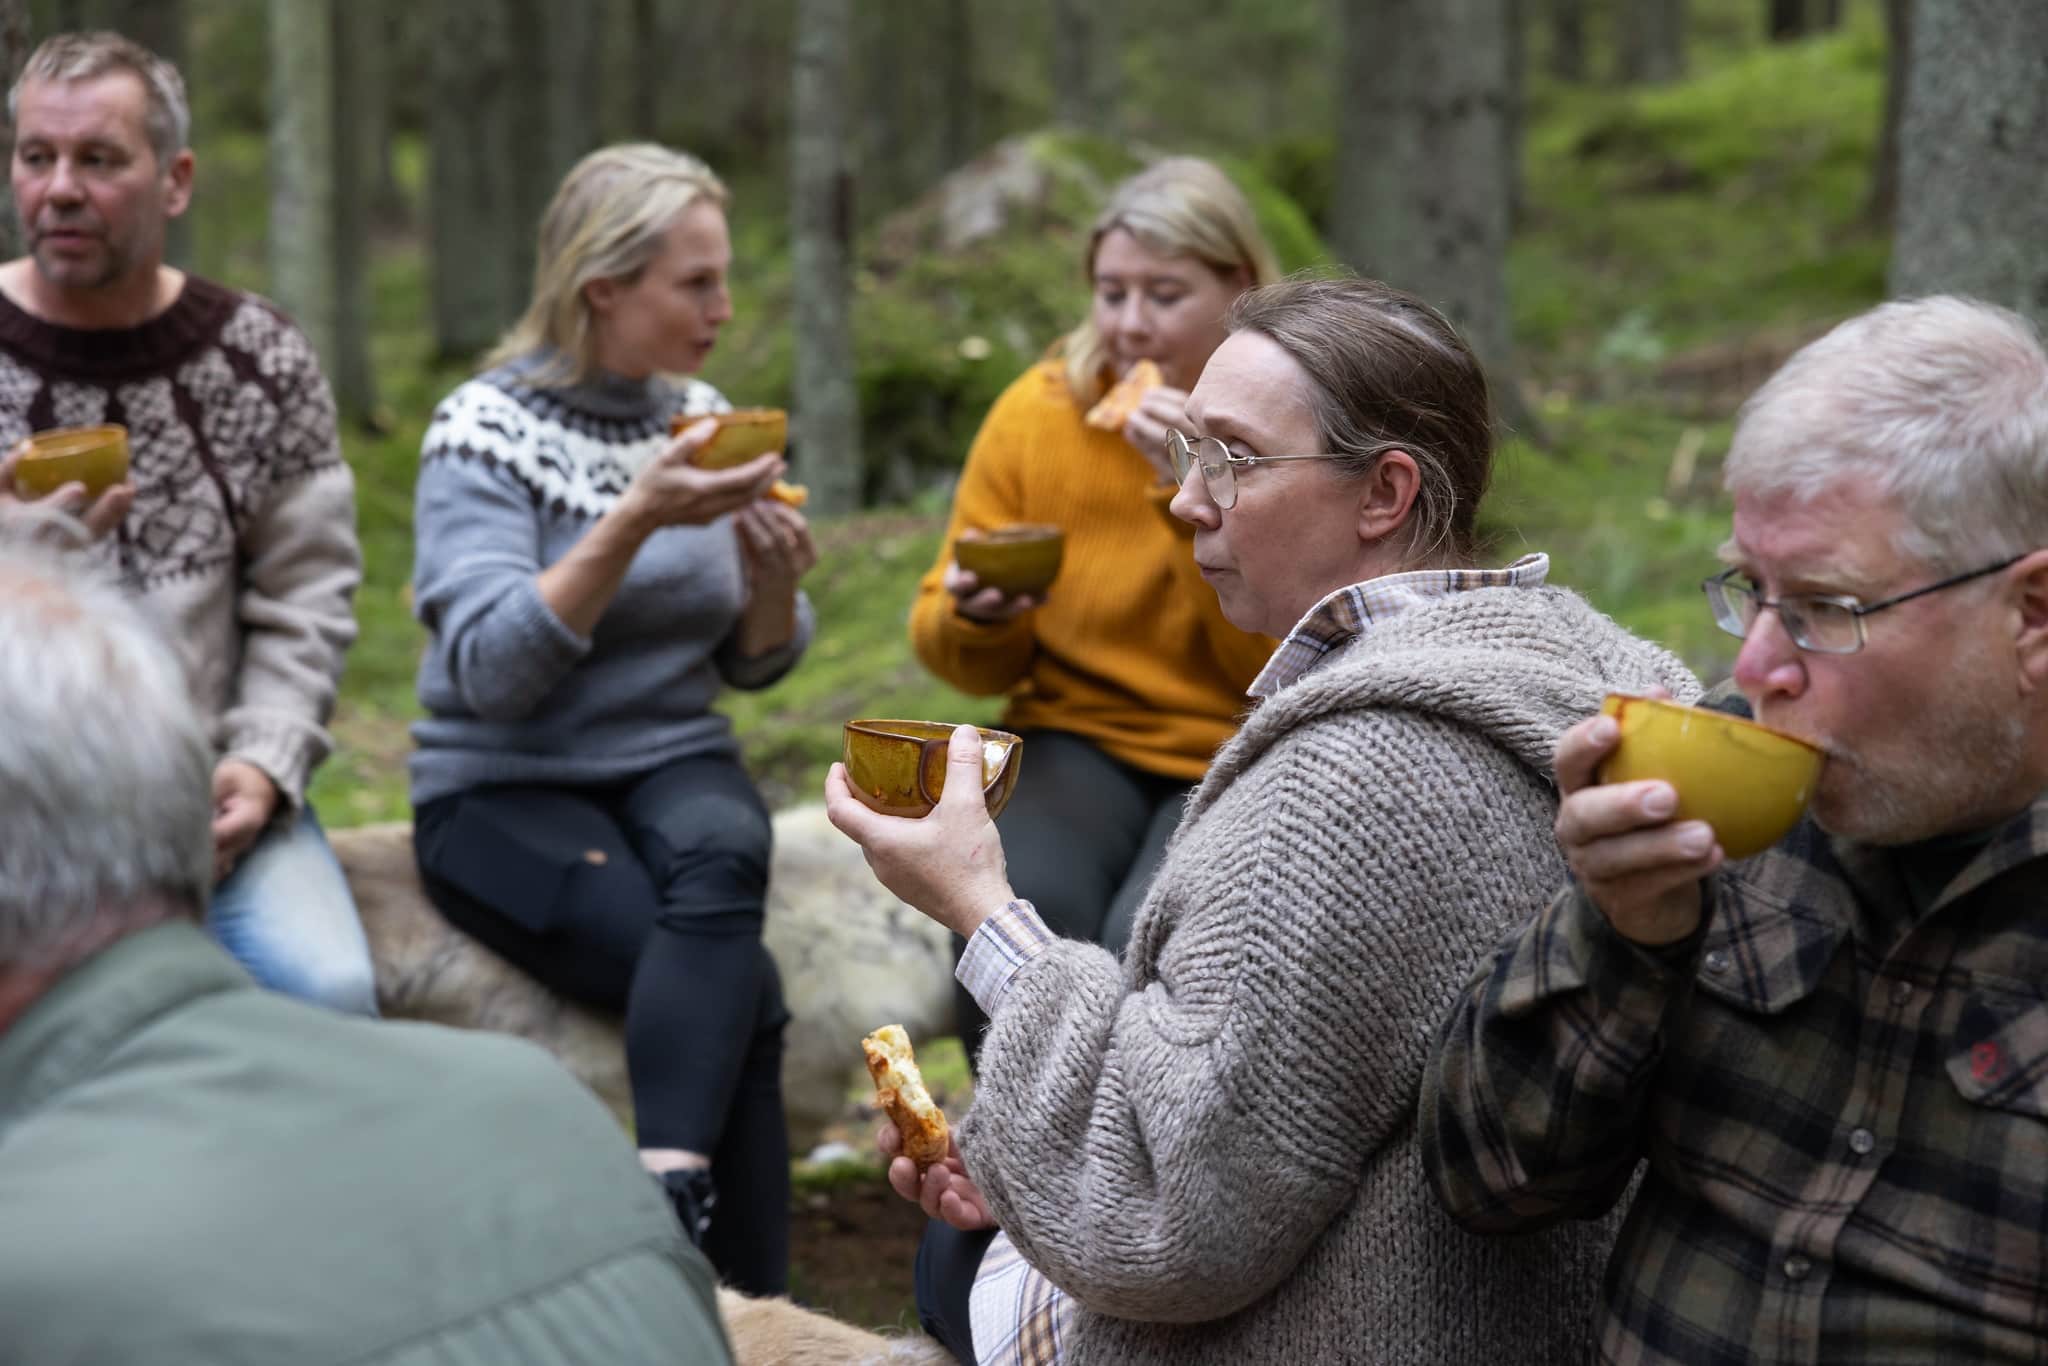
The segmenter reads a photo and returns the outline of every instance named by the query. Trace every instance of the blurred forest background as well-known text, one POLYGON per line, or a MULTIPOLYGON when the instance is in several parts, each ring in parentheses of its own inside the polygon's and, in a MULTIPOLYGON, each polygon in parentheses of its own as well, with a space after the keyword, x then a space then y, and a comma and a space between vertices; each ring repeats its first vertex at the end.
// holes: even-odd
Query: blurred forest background
POLYGON ((179 61, 192 93, 198 188, 173 259, 278 299, 316 338, 346 414, 369 571, 336 730, 342 746, 314 790, 335 823, 401 817, 418 633, 409 613, 410 501, 419 438, 434 405, 524 304, 538 215, 566 167, 605 141, 650 137, 702 154, 732 185, 737 311, 705 373, 737 403, 791 406, 796 475, 811 485, 825 557, 809 584, 824 626, 808 663, 775 689, 730 703, 757 774, 776 803, 812 798, 845 716, 884 713, 984 720, 995 703, 960 697, 921 674, 902 637, 906 602, 935 551, 949 484, 984 409, 1006 382, 1082 315, 1085 230, 1109 185, 1154 154, 1190 151, 1218 157, 1250 191, 1286 268, 1353 268, 1413 288, 1446 308, 1490 362, 1512 432, 1488 518, 1499 554, 1546 548, 1559 578, 1713 673, 1727 664, 1695 589, 1726 523, 1716 476, 1734 406, 1794 345, 1888 293, 1954 287, 2048 314, 2048 6, 2030 0, 1055 0, 1025 6, 974 0, 0 0, 0 40, 15 65, 37 37, 69 27, 117 27, 179 61))
MULTIPOLYGON (((1080 256, 1095 209, 1116 179, 1162 152, 1213 155, 1246 186, 1287 268, 1358 269, 1423 293, 1450 311, 1493 368, 1510 430, 1486 521, 1498 557, 1549 550, 1555 577, 1717 677, 1731 658, 1697 592, 1728 522, 1718 472, 1738 402, 1802 341, 1890 294, 1956 288, 2048 318, 2048 2, 2035 0, 675 0, 0 0, 0 55, 16 67, 36 38, 71 27, 116 27, 180 62, 193 95, 197 198, 173 245, 179 264, 279 299, 316 338, 343 406, 368 567, 331 760, 314 788, 330 825, 402 817, 419 632, 409 613, 411 495, 419 441, 432 409, 525 302, 537 217, 566 167, 605 141, 653 138, 702 154, 733 187, 736 316, 705 373, 737 403, 791 406, 795 473, 812 487, 823 560, 808 582, 822 625, 809 659, 776 688, 730 701, 751 765, 774 804, 814 799, 846 717, 868 713, 983 721, 998 703, 961 697, 922 674, 903 638, 908 598, 937 550, 951 480, 987 404, 1086 307, 1080 256)), ((914 1240, 915 1222, 869 1178, 842 1197, 877 1205, 867 1216, 818 1205, 829 1238, 798 1233, 799 1292, 858 1321, 896 1317, 907 1294, 907 1252, 843 1235, 877 1220, 914 1240)))

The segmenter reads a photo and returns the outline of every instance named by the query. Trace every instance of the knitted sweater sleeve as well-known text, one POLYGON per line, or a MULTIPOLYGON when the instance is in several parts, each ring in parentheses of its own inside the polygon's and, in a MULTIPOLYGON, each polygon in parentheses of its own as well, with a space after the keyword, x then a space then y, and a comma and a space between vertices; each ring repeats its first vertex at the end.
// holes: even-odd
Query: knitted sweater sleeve
POLYGON ((242 631, 240 662, 229 704, 222 715, 223 756, 246 760, 269 774, 292 809, 302 804, 311 772, 332 748, 324 726, 333 709, 346 651, 357 635, 352 602, 363 564, 356 534, 353 478, 341 454, 334 401, 311 347, 293 328, 265 356, 279 414, 268 465, 276 472, 246 513, 237 548, 243 564, 235 611, 242 631))
POLYGON ((991 528, 1026 519, 1021 476, 1030 451, 1032 431, 1025 386, 1034 378, 1028 375, 1024 383, 1013 384, 991 410, 971 447, 956 489, 952 514, 938 558, 920 582, 910 615, 909 632, 914 651, 933 674, 970 695, 1000 695, 1021 680, 1030 668, 1036 648, 1031 612, 1002 624, 983 624, 961 616, 943 585, 944 572, 953 555, 952 548, 961 531, 970 527, 991 528))
POLYGON ((754 656, 743 655, 738 648, 739 633, 738 628, 722 642, 714 655, 714 665, 725 683, 741 690, 765 689, 781 679, 796 665, 814 637, 816 628, 815 611, 805 592, 798 590, 795 596, 795 626, 791 639, 782 645, 754 656))
POLYGON ((487 425, 460 420, 460 390, 437 415, 425 438, 415 501, 415 613, 431 635, 427 647, 472 713, 483 720, 512 721, 525 718, 590 649, 590 640, 572 631, 549 609, 538 588, 541 560, 538 512, 532 492, 509 474, 484 443, 487 425))
POLYGON ((1476 912, 1555 882, 1562 869, 1548 835, 1549 788, 1481 738, 1443 723, 1378 714, 1309 723, 1274 745, 1178 833, 1134 935, 1128 979, 1103 949, 1064 941, 1020 969, 986 1036, 975 1105, 962 1124, 965 1161, 1023 1256, 1092 1311, 1129 1319, 1196 1323, 1251 1305, 1287 1278, 1351 1200, 1375 1151, 1408 1140, 1429 1033, 1500 922, 1476 912))

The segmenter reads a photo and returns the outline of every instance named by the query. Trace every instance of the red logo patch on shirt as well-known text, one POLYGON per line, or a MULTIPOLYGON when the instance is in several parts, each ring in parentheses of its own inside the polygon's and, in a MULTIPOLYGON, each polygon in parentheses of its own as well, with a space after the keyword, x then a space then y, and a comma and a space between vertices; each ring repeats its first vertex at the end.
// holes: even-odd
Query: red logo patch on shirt
POLYGON ((1997 1043, 1987 1041, 1974 1044, 1971 1049, 1971 1069, 1973 1077, 1980 1082, 1995 1082, 2004 1071, 2004 1059, 1997 1043))

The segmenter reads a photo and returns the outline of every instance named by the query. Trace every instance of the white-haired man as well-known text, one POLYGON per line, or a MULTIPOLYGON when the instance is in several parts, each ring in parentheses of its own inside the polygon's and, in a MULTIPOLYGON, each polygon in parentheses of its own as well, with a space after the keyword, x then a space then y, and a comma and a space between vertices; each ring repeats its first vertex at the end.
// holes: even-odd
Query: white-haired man
POLYGON ((313 1361, 379 1366, 725 1363, 730 1359, 713 1303, 712 1277, 609 1115, 543 1052, 503 1036, 350 1018, 259 989, 197 926, 212 877, 212 742, 176 659, 127 594, 85 576, 51 550, 18 543, 0 524, 0 811, 0 1359, 10 1362, 149 1362, 154 1366, 313 1361))
POLYGON ((1887 304, 1849 321, 1795 355, 1744 407, 1726 466, 1734 529, 1707 593, 1719 624, 1743 640, 1733 677, 1757 718, 1827 751, 1808 819, 1773 851, 1730 865, 1703 823, 1673 820, 1675 793, 1664 782, 1594 784, 1596 766, 1617 740, 1613 721, 1594 718, 1564 733, 1555 758, 1563 799, 1556 827, 1576 882, 1499 949, 1446 1021, 1421 1097, 1426 1162, 1446 1207, 1474 1228, 1510 1231, 1609 1209, 1643 1157, 1649 1166, 1607 1270, 1601 1359, 1616 1362, 2038 1361, 2048 1323, 2048 696, 2048 358, 2034 329, 2016 314, 1955 297, 1887 304))
MULTIPOLYGON (((214 735, 215 859, 219 880, 208 926, 264 984, 347 1011, 376 1013, 370 953, 345 882, 304 794, 312 771, 331 748, 324 728, 354 625, 350 600, 361 575, 350 472, 340 453, 332 397, 306 338, 264 300, 187 274, 164 263, 166 224, 189 204, 193 174, 184 86, 174 67, 115 33, 58 34, 35 49, 9 97, 16 133, 10 177, 29 254, 0 265, 0 451, 35 429, 113 422, 130 429, 131 479, 87 506, 81 485, 57 491, 48 500, 77 514, 138 599, 174 642, 214 735)), ((0 461, 0 502, 13 497, 12 456, 0 461)))

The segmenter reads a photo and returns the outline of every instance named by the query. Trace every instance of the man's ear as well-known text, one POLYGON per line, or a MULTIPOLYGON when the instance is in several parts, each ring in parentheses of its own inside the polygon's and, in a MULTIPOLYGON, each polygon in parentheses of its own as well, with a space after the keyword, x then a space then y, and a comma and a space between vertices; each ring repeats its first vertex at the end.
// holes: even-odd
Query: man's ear
POLYGON ((165 172, 165 213, 168 218, 175 218, 184 214, 190 205, 196 164, 193 154, 189 149, 183 149, 173 159, 165 172))
POLYGON ((1386 543, 1406 526, 1420 487, 1421 477, 1417 463, 1407 451, 1398 448, 1382 453, 1358 488, 1358 535, 1364 544, 1386 543))
POLYGON ((2017 617, 2015 642, 2023 687, 2029 690, 2048 686, 2048 548, 2025 556, 2008 571, 2014 586, 2017 617))

